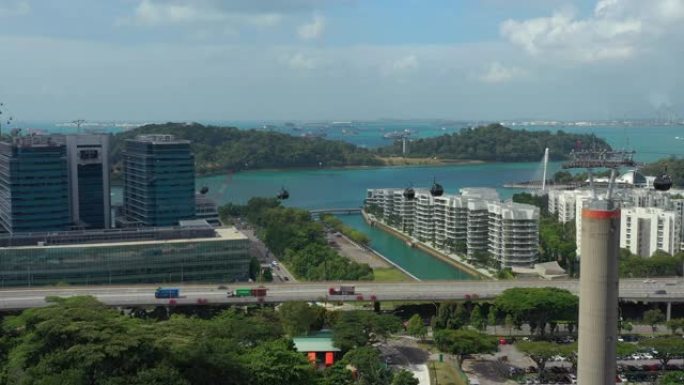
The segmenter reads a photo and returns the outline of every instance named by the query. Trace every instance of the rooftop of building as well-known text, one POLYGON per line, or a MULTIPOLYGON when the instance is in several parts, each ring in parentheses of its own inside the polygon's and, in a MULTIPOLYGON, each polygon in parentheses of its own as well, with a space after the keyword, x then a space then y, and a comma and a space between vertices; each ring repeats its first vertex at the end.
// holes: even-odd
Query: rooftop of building
POLYGON ((530 220, 539 218, 540 209, 533 205, 518 203, 510 201, 504 202, 496 202, 488 203, 488 210, 497 214, 500 214, 503 219, 518 220, 530 220))
POLYGON ((332 336, 332 332, 323 329, 322 331, 313 333, 307 336, 302 336, 293 338, 293 341, 295 348, 298 352, 337 352, 341 350, 333 345, 332 336))
POLYGON ((180 226, 168 227, 94 230, 82 230, 57 232, 0 234, 0 246, 7 249, 56 248, 97 247, 108 247, 112 246, 184 243, 200 241, 206 242, 232 240, 247 240, 248 238, 234 227, 213 228, 206 220, 181 221, 180 226))
POLYGON ((4 140, 0 142, 0 146, 8 149, 15 148, 29 148, 52 147, 64 146, 66 142, 65 136, 58 134, 43 135, 41 134, 31 134, 33 135, 13 136, 10 141, 4 140))
POLYGON ((475 198, 487 200, 500 200, 499 195, 495 188, 475 187, 469 187, 460 189, 460 193, 465 197, 471 198, 475 198))
POLYGON ((189 144, 190 140, 176 139, 174 135, 164 134, 146 134, 136 136, 135 139, 127 139, 127 141, 136 142, 147 142, 155 144, 189 144))

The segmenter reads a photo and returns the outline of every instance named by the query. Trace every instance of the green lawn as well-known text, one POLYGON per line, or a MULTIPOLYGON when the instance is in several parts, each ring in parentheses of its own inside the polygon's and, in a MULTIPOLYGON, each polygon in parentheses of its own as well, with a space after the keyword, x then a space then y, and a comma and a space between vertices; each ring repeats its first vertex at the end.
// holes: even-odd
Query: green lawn
POLYGON ((434 385, 469 385, 463 374, 451 364, 447 362, 429 362, 428 367, 430 372, 431 384, 434 385))
POLYGON ((388 268, 377 268, 373 270, 374 276, 374 280, 377 282, 399 282, 414 281, 413 279, 394 267, 388 268))

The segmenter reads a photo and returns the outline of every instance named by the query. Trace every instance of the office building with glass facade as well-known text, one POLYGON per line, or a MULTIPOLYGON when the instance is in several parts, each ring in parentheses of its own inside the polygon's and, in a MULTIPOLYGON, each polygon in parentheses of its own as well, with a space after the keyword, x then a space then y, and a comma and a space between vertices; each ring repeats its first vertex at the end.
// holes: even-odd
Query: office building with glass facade
POLYGON ((70 195, 70 210, 71 220, 75 228, 82 229, 92 229, 111 228, 109 161, 109 135, 101 134, 66 135, 67 155, 70 195))
POLYGON ((143 226, 176 226, 180 220, 195 218, 195 188, 194 157, 191 151, 189 141, 176 139, 171 135, 142 135, 134 139, 126 141, 124 155, 124 201, 123 214, 125 218, 118 220, 119 225, 126 227, 143 226))
POLYGON ((10 235, 0 236, 0 247, 4 247, 0 256, 0 286, 33 286, 63 283, 72 284, 124 284, 141 283, 228 282, 248 279, 250 259, 248 238, 234 228, 213 228, 204 221, 184 221, 183 226, 160 228, 93 230, 53 233, 10 235))
POLYGON ((71 221, 69 207, 69 185, 67 169, 67 156, 64 136, 56 135, 34 135, 12 138, 11 142, 0 142, 0 229, 10 233, 44 231, 59 231, 71 229, 71 221))

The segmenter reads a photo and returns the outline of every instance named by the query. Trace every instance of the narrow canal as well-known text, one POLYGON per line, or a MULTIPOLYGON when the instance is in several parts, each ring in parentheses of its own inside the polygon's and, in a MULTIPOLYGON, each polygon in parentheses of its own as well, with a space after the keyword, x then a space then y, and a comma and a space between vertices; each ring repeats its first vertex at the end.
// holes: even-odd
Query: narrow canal
POLYGON ((368 235, 371 239, 371 247, 421 280, 467 280, 475 278, 449 264, 442 261, 418 249, 407 247, 405 243, 397 238, 379 229, 370 226, 366 223, 361 215, 341 215, 337 217, 346 224, 368 235))

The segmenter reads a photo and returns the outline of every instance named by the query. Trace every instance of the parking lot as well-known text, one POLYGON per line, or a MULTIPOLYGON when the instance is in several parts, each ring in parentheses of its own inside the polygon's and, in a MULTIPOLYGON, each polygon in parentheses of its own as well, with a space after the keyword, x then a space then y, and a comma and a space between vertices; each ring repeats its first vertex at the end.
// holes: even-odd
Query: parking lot
MULTIPOLYGON (((538 370, 536 364, 528 357, 516 349, 515 344, 499 345, 499 351, 492 355, 477 355, 465 360, 463 366, 464 371, 469 375, 476 375, 482 385, 517 384, 541 384, 538 379, 538 370)), ((617 372, 616 383, 624 382, 637 383, 652 383, 658 375, 662 374, 661 363, 651 353, 644 351, 617 359, 617 372)), ((576 372, 568 358, 557 356, 546 362, 546 381, 542 384, 577 384, 576 372)), ((684 359, 678 358, 670 361, 664 370, 669 371, 675 371, 684 370, 684 359)))

